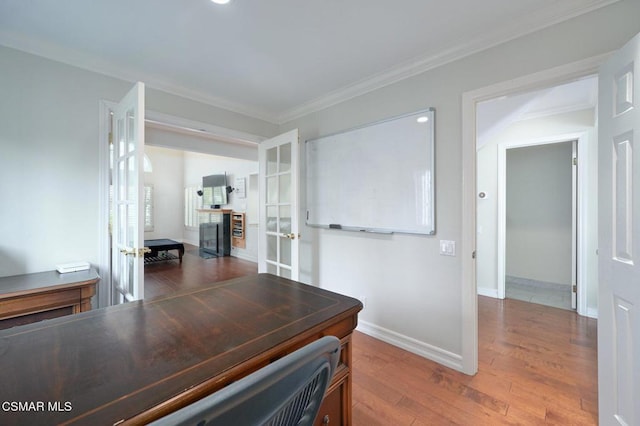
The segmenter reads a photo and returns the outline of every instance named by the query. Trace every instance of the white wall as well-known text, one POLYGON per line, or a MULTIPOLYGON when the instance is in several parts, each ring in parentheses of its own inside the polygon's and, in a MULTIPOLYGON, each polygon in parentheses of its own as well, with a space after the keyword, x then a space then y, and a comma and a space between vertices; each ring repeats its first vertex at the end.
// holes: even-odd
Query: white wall
MULTIPOLYGON (((98 145, 99 141, 99 104, 101 99, 116 101, 126 94, 133 84, 0 46, 0 219, 0 276, 51 270, 59 263, 83 259, 95 264, 99 255, 98 227, 99 185, 98 145)), ((146 107, 151 110, 267 137, 277 134, 276 125, 147 88, 146 107)))
POLYGON ((505 269, 508 276, 562 285, 569 288, 572 284, 572 142, 557 143, 509 149, 506 153, 506 254, 505 269))
MULTIPOLYGON (((226 172, 228 176, 228 185, 235 187, 235 177, 246 179, 246 198, 242 199, 233 191, 229 196, 229 205, 225 207, 240 212, 251 212, 251 205, 257 205, 257 187, 251 189, 249 175, 258 173, 258 146, 235 144, 162 129, 147 127, 145 136, 147 145, 181 153, 183 163, 179 170, 180 175, 179 180, 182 187, 180 195, 182 201, 184 186, 202 186, 202 176, 226 172)), ((231 255, 255 262, 258 257, 258 231, 256 223, 251 224, 247 221, 245 228, 246 248, 232 247, 231 255)), ((195 245, 199 245, 199 237, 198 230, 181 227, 183 236, 178 240, 195 245)), ((170 173, 176 173, 177 169, 170 173)))
POLYGON ((432 237, 403 235, 377 236, 305 228, 302 232, 301 266, 302 280, 357 297, 366 296, 366 307, 359 317, 360 327, 371 333, 457 368, 461 366, 463 315, 462 309, 461 256, 447 257, 438 255, 439 239, 453 240, 460 244, 462 228, 462 108, 462 93, 614 50, 640 30, 640 1, 622 1, 602 9, 409 78, 292 121, 282 126, 281 131, 299 127, 302 140, 314 138, 397 115, 430 107, 436 109, 436 235, 432 237))
MULTIPOLYGON (((146 144, 145 151, 153 165, 153 173, 145 173, 145 183, 152 183, 154 187, 154 214, 155 228, 153 232, 145 232, 145 239, 158 238, 168 238, 194 245, 199 245, 199 236, 198 229, 184 228, 184 188, 188 186, 202 187, 202 177, 207 175, 227 173, 228 184, 234 188, 236 178, 244 178, 247 186, 246 197, 241 199, 235 191, 229 194, 229 204, 222 207, 246 213, 251 202, 256 203, 257 195, 256 188, 250 191, 249 176, 258 172, 258 162, 165 148, 146 144)), ((245 238, 246 248, 232 247, 231 255, 257 263, 258 238, 257 228, 249 225, 247 220, 245 238)), ((165 134, 167 138, 176 138, 175 144, 180 146, 181 134, 165 134)), ((158 134, 154 132, 147 140, 148 143, 156 143, 158 134)))
POLYGON ((150 159, 153 169, 152 173, 144 173, 145 184, 153 184, 153 209, 154 231, 145 232, 145 239, 167 238, 182 242, 184 226, 184 189, 183 180, 184 154, 180 151, 145 145, 145 153, 150 159))
MULTIPOLYGON (((250 175, 258 172, 258 162, 222 157, 190 152, 184 152, 184 180, 185 186, 202 186, 202 176, 227 173, 227 182, 229 186, 235 187, 235 178, 244 178, 248 189, 250 175)), ((232 247, 231 255, 256 262, 257 262, 258 234, 251 232, 246 232, 246 249, 232 247)), ((235 191, 229 194, 228 204, 221 207, 233 209, 238 212, 246 212, 255 192, 246 191, 247 197, 241 199, 235 191)), ((184 234, 185 241, 198 246, 198 230, 186 230, 184 234)))

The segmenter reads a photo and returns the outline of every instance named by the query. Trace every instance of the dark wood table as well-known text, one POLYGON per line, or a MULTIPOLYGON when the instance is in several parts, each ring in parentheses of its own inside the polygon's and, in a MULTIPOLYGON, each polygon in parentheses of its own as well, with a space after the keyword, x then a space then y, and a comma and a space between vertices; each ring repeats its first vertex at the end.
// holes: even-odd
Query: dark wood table
POLYGON ((145 254, 145 261, 157 261, 170 260, 173 258, 167 257, 158 257, 159 252, 166 252, 170 250, 177 250, 178 254, 179 262, 182 263, 182 259, 185 251, 184 244, 170 239, 152 239, 150 240, 144 240, 144 245, 150 249, 151 251, 145 254))
POLYGON ((266 274, 259 274, 183 291, 160 298, 135 302, 0 331, 0 403, 33 403, 32 405, 0 410, 0 424, 86 424, 90 425, 143 424, 183 407, 207 395, 324 335, 334 335, 342 340, 341 361, 324 400, 318 420, 320 425, 325 415, 330 415, 330 424, 351 424, 351 334, 357 323, 357 314, 363 307, 358 300, 314 287, 266 274))

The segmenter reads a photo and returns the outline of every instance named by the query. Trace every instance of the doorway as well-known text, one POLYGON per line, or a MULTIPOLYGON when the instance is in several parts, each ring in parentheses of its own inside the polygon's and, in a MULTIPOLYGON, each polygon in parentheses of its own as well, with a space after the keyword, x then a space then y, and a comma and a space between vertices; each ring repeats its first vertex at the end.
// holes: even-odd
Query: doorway
MULTIPOLYGON (((152 111, 145 110, 145 127, 150 134, 155 132, 156 140, 156 146, 197 153, 210 154, 226 157, 257 161, 257 145, 265 138, 258 136, 205 123, 198 122, 152 111)), ((100 286, 98 290, 98 307, 106 307, 111 305, 111 282, 112 281, 110 215, 109 188, 111 183, 110 158, 109 152, 111 124, 111 112, 116 104, 104 100, 100 102, 99 141, 99 178, 100 184, 98 225, 100 230, 99 235, 99 250, 98 265, 101 276, 100 286)))
MULTIPOLYGON (((477 294, 502 299, 506 297, 506 280, 509 276, 513 288, 522 284, 544 287, 562 284, 572 291, 559 299, 583 315, 594 316, 597 308, 597 274, 595 252, 597 245, 597 183, 594 177, 597 155, 595 118, 597 98, 597 80, 594 75, 531 91, 515 93, 479 102, 477 106, 476 180, 477 244, 477 294), (575 222, 562 232, 575 232, 575 236, 565 239, 576 245, 563 249, 563 256, 552 256, 551 241, 545 246, 545 234, 556 237, 559 231, 550 232, 548 226, 540 228, 541 212, 538 212, 538 222, 533 221, 517 232, 529 235, 527 245, 540 245, 538 254, 526 256, 524 248, 517 245, 507 249, 507 192, 508 188, 507 169, 507 153, 519 148, 558 144, 575 140, 580 153, 580 168, 575 172, 577 201, 572 204, 570 191, 564 204, 574 207, 575 222), (564 279, 548 273, 550 268, 539 274, 522 273, 544 259, 556 261, 564 257, 566 262, 564 279), (508 256, 520 264, 515 271, 506 269, 508 256), (522 256, 515 256, 514 247, 522 256)), ((524 177, 521 181, 533 180, 528 191, 542 178, 549 177, 542 164, 529 170, 539 175, 524 177)), ((573 152, 566 161, 565 173, 571 183, 573 152)), ((542 291, 530 294, 527 301, 538 302, 545 301, 542 291)), ((527 193, 520 199, 524 203, 529 197, 549 195, 545 193, 527 193)), ((514 170, 529 166, 531 158, 524 155, 520 166, 514 170)), ((546 303, 553 302, 549 296, 546 303)))
POLYGON ((575 251, 577 239, 575 214, 577 204, 575 170, 578 163, 574 161, 578 141, 567 141, 506 149, 505 195, 505 254, 505 297, 565 309, 575 309, 574 286, 577 268, 575 251))

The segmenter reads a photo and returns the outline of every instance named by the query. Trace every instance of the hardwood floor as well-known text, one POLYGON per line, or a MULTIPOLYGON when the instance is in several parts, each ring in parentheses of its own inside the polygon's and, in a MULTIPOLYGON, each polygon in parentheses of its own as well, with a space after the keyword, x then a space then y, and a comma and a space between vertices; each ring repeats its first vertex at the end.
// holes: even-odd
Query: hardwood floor
POLYGON ((473 378, 357 332, 353 339, 353 380, 354 425, 488 425, 509 424, 532 425, 545 424, 568 425, 597 425, 597 371, 596 320, 581 317, 570 311, 508 299, 501 301, 479 296, 479 371, 473 378))
MULTIPOLYGON (((568 425, 597 425, 597 375, 596 320, 578 316, 574 312, 510 299, 502 300, 479 297, 479 371, 474 377, 468 376, 358 332, 353 336, 353 418, 355 426, 395 425, 494 425, 507 424, 532 425, 545 424, 568 425)), ((172 292, 178 289, 206 284, 257 272, 257 264, 232 257, 201 259, 189 246, 180 266, 176 260, 145 265, 145 295, 151 297, 172 292)))
POLYGON ((257 273, 257 263, 248 261, 231 256, 206 259, 201 258, 198 254, 198 247, 186 244, 182 265, 176 260, 164 261, 155 263, 145 264, 145 298, 150 298, 174 292, 183 288, 189 288, 257 273))

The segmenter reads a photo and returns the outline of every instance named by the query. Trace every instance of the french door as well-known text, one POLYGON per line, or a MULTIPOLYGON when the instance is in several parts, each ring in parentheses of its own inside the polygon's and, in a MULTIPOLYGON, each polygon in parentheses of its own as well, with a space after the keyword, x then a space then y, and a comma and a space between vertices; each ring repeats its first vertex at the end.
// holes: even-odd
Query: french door
POLYGON ((113 166, 112 173, 113 195, 111 210, 113 224, 112 237, 112 266, 111 271, 113 305, 144 298, 144 268, 143 255, 148 249, 144 248, 144 210, 141 203, 144 199, 143 164, 144 140, 144 84, 138 82, 113 110, 113 166))
POLYGON ((298 165, 299 151, 299 139, 298 130, 296 129, 262 142, 259 147, 260 209, 260 223, 259 262, 258 266, 259 272, 265 272, 295 280, 299 278, 299 245, 298 196, 299 169, 298 165))

